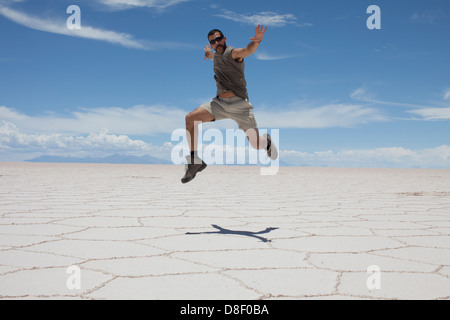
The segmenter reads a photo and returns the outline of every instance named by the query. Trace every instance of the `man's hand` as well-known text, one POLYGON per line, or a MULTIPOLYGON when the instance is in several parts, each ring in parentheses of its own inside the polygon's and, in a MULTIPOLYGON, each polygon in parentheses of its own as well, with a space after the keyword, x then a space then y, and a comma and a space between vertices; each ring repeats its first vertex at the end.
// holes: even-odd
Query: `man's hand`
POLYGON ((267 26, 265 29, 263 25, 258 25, 255 29, 255 36, 253 37, 248 40, 252 41, 247 47, 243 48, 234 49, 232 52, 232 58, 239 62, 240 62, 245 58, 256 52, 256 51, 259 46, 259 44, 262 40, 267 29, 267 26))
POLYGON ((203 60, 206 60, 208 58, 212 60, 213 60, 214 54, 211 49, 211 45, 209 43, 205 48, 204 50, 205 54, 205 56, 203 60))
POLYGON ((258 25, 255 29, 255 37, 248 39, 253 42, 260 43, 262 40, 267 29, 267 26, 264 30, 264 26, 260 25, 258 25))

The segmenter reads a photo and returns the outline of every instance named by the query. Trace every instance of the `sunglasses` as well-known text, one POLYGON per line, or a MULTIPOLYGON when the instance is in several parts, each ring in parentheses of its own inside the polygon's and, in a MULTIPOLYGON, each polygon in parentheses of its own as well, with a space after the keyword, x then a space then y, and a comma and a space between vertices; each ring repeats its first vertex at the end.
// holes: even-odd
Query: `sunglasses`
POLYGON ((214 39, 209 42, 212 46, 213 45, 217 42, 220 42, 224 37, 224 35, 222 35, 214 39))

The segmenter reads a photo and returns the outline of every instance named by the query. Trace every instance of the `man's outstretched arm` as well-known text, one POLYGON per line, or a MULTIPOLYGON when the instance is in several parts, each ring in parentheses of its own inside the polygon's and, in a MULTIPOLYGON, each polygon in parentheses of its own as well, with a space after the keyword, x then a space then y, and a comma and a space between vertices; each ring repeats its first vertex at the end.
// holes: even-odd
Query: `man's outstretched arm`
POLYGON ((267 29, 267 26, 265 29, 262 25, 258 25, 255 29, 255 35, 254 37, 249 39, 251 41, 247 47, 243 48, 234 49, 232 52, 232 58, 234 59, 238 59, 245 58, 249 56, 255 52, 258 48, 260 43, 263 39, 265 33, 267 29))

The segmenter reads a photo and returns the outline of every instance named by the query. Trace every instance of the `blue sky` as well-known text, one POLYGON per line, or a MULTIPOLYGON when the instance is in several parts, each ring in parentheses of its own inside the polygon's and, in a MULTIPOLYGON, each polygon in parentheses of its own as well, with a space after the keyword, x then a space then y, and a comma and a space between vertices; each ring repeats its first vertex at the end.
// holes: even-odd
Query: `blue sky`
MULTIPOLYGON (((246 59, 246 73, 249 95, 260 128, 279 129, 281 160, 292 165, 351 167, 393 167, 450 168, 450 3, 446 0, 420 1, 416 0, 266 1, 150 0, 0 0, 0 161, 21 161, 42 155, 97 156, 114 154, 151 155, 170 160, 171 149, 180 142, 170 140, 174 131, 184 127, 184 115, 213 97, 216 91, 211 61, 202 59, 208 30, 221 28, 231 46, 244 48, 258 23, 269 27, 258 52, 246 59), (81 29, 69 30, 66 21, 72 15, 65 12, 70 5, 78 5, 81 13, 81 29), (368 30, 366 23, 372 14, 366 12, 369 5, 378 5, 381 13, 381 29, 368 30)), ((205 128, 236 128, 233 122, 224 121, 202 126, 205 128)))

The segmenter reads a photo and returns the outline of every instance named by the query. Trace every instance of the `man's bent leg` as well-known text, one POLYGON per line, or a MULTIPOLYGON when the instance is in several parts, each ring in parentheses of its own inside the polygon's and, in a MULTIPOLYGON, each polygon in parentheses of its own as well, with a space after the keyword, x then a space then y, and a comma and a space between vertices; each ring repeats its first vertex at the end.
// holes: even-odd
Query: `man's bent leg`
POLYGON ((259 132, 258 129, 250 129, 246 131, 245 131, 248 139, 252 147, 258 150, 262 149, 266 149, 268 155, 270 159, 275 160, 278 158, 278 151, 276 147, 272 142, 270 135, 266 134, 262 135, 264 136, 259 136, 259 132))
POLYGON ((211 113, 202 107, 199 107, 185 116, 187 136, 189 143, 189 147, 191 152, 195 152, 197 150, 198 136, 198 125, 202 122, 210 122, 215 120, 211 113))
POLYGON ((265 136, 259 136, 259 130, 256 128, 252 129, 249 129, 245 131, 247 138, 248 139, 251 146, 257 150, 262 149, 267 147, 267 140, 265 136))
POLYGON ((205 169, 207 165, 198 157, 196 153, 198 140, 198 125, 204 122, 209 122, 215 120, 211 113, 202 107, 200 107, 186 115, 186 132, 189 143, 191 154, 186 157, 187 162, 186 167, 185 174, 181 180, 182 183, 186 183, 194 179, 197 173, 205 169))

